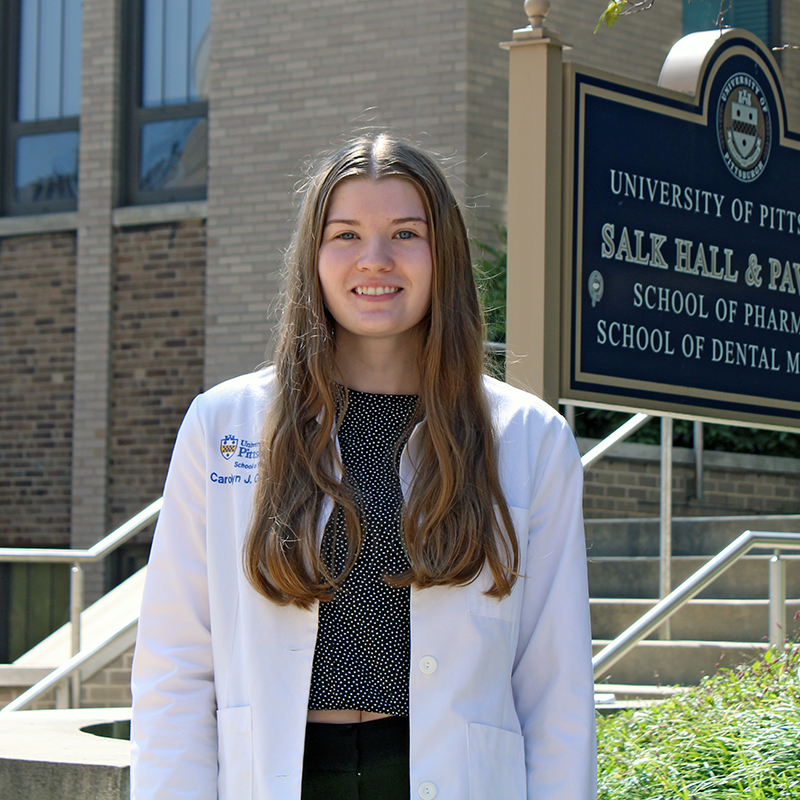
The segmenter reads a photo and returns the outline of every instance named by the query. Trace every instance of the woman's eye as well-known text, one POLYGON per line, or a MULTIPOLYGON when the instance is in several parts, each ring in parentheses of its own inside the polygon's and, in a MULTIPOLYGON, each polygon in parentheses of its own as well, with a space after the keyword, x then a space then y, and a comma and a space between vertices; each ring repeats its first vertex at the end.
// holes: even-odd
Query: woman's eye
POLYGON ((346 240, 352 240, 356 238, 356 235, 352 232, 343 232, 338 234, 336 238, 346 240))
POLYGON ((398 232, 397 237, 404 240, 408 240, 414 238, 416 234, 412 231, 408 230, 405 230, 398 232))

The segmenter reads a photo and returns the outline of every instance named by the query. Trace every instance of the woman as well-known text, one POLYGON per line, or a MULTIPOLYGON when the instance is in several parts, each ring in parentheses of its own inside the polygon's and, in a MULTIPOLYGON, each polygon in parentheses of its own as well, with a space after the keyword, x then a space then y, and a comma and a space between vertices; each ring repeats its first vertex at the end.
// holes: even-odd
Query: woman
POLYGON ((482 323, 462 216, 438 164, 416 148, 383 134, 358 138, 324 161, 307 184, 287 263, 286 303, 275 367, 226 382, 195 399, 178 435, 150 560, 133 672, 132 795, 136 800, 179 798, 290 800, 373 798, 589 800, 595 796, 594 716, 587 589, 581 510, 582 471, 572 436, 562 419, 541 400, 482 375, 482 323))

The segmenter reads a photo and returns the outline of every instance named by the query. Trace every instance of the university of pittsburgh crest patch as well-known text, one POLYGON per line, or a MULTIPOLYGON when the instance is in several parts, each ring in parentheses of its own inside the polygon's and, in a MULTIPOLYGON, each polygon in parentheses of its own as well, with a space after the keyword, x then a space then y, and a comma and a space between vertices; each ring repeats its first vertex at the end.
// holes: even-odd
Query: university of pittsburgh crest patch
POLYGON ((229 434, 222 438, 220 444, 220 452, 225 460, 230 460, 235 455, 238 445, 238 439, 234 436, 229 434))

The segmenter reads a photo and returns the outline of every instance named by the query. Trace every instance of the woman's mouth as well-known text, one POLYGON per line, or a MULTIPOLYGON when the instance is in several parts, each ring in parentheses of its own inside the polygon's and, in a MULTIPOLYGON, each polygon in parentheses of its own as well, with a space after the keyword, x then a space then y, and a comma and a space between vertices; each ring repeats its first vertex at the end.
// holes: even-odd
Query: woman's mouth
POLYGON ((392 286, 358 286, 353 290, 357 295, 379 296, 387 294, 393 294, 400 291, 400 287, 392 286))

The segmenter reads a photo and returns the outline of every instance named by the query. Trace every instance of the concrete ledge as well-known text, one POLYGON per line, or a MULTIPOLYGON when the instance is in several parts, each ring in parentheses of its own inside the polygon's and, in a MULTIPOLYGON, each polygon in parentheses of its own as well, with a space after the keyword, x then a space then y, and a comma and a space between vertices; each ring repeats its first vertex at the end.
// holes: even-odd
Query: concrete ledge
MULTIPOLYGON (((688 686, 698 684, 704 676, 716 673, 721 666, 731 668, 756 660, 768 645, 747 642, 691 641, 673 640, 669 641, 646 640, 639 643, 619 661, 606 670, 600 677, 610 683, 632 685, 688 686)), ((608 644, 609 640, 593 640, 593 650, 595 654, 608 644)))
MULTIPOLYGON (((708 450, 702 451, 705 470, 715 469, 735 470, 745 472, 791 474, 800 474, 800 459, 774 456, 768 456, 708 450)), ((661 451, 660 445, 641 444, 622 442, 609 451, 598 464, 606 460, 621 460, 660 463, 661 451)), ((695 462, 694 449, 675 447, 673 451, 673 463, 694 466, 695 462)), ((579 437, 577 441, 580 452, 584 454, 602 440, 579 437)), ((719 424, 726 424, 723 420, 719 424)))
POLYGON ((14 664, 0 664, 0 687, 21 687, 28 688, 49 675, 56 667, 41 666, 37 667, 21 666, 14 664))
MULTIPOLYGON (((671 631, 673 639, 677 641, 687 640, 718 641, 735 634, 739 642, 763 642, 769 639, 769 601, 765 599, 701 599, 690 601, 671 617, 671 631)), ((591 598, 590 603, 593 637, 597 639, 613 639, 636 622, 656 604, 656 599, 624 598, 591 598)), ((783 623, 784 637, 793 641, 798 632, 794 618, 796 613, 800 613, 800 600, 788 600, 786 604, 786 618, 783 623)), ((658 628, 647 639, 656 639, 660 636, 658 628)))
POLYGON ((130 719, 130 708, 22 711, 0 715, 0 797, 9 800, 129 800, 130 745, 128 741, 95 735, 80 729, 92 726, 104 726, 101 730, 113 727, 113 723, 130 719))
POLYGON ((153 205, 131 206, 117 208, 112 211, 112 226, 119 228, 133 226, 159 224, 186 220, 205 219, 208 214, 208 201, 194 201, 153 205))
POLYGON ((36 215, 0 218, 0 237, 7 237, 57 232, 74 231, 78 229, 78 211, 36 215))
MULTIPOLYGON (((800 514, 787 515, 674 517, 672 528, 672 556, 714 556, 746 530, 777 532, 800 532, 800 514)), ((585 527, 589 558, 609 556, 626 557, 658 557, 660 549, 660 519, 656 517, 618 518, 586 519, 585 527)), ((771 548, 754 548, 749 554, 771 552, 771 548)))
MULTIPOLYGON (((591 556, 588 560, 590 594, 591 598, 656 598, 659 594, 659 574, 660 560, 658 556, 591 556)), ((697 599, 763 599, 769 596, 769 562, 772 555, 748 555, 741 558, 697 595, 697 599)), ((691 576, 710 560, 710 556, 672 556, 672 589, 676 587, 691 576)), ((800 598, 800 554, 790 551, 783 551, 782 557, 786 563, 787 598, 800 598)))

